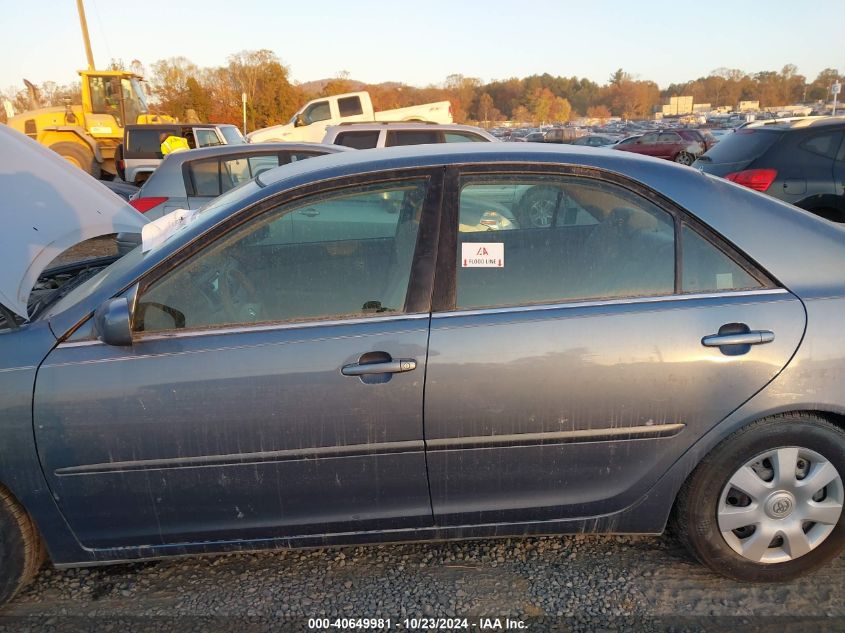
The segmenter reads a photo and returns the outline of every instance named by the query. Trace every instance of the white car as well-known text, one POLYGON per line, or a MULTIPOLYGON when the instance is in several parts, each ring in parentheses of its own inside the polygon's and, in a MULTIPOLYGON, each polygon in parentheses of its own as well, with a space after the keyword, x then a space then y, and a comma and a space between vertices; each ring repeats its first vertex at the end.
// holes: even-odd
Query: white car
POLYGON ((340 145, 356 149, 369 149, 395 146, 460 142, 500 142, 492 135, 478 127, 454 124, 440 124, 413 122, 383 122, 379 123, 347 123, 328 127, 321 143, 331 145, 340 145))

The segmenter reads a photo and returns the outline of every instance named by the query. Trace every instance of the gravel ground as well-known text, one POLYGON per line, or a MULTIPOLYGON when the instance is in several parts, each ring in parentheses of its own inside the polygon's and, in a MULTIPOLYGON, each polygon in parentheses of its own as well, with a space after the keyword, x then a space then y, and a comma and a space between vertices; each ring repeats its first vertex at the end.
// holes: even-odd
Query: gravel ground
POLYGON ((0 613, 0 631, 84 631, 266 631, 307 630, 309 617, 393 618, 392 629, 406 617, 467 617, 470 630, 480 630, 481 617, 504 618, 520 621, 531 631, 744 631, 845 631, 845 560, 839 559, 810 578, 780 585, 745 585, 722 579, 691 561, 671 538, 580 536, 472 541, 241 554, 61 571, 45 567, 37 580, 0 613))

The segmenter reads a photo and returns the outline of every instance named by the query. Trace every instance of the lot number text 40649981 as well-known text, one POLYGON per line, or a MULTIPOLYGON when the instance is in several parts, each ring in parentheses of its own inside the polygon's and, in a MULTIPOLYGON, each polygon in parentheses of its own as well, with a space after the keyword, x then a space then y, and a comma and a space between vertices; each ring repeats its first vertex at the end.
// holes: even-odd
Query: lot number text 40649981
POLYGON ((481 631, 514 630, 522 630, 527 629, 527 624, 520 620, 505 618, 484 617, 471 619, 467 618, 404 618, 400 620, 396 620, 389 618, 308 618, 308 629, 318 631, 343 630, 359 630, 384 631, 397 629, 402 630, 477 630, 481 631))

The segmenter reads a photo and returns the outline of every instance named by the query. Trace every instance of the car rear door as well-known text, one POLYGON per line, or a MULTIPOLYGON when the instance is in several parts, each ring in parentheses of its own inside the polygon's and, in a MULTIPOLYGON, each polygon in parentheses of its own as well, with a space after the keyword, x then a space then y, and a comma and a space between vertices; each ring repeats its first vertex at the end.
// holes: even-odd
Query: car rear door
POLYGON ((434 515, 439 525, 572 519, 615 512, 635 502, 696 440, 766 384, 781 370, 795 351, 805 326, 802 302, 744 261, 732 248, 679 208, 655 205, 637 185, 619 177, 591 170, 529 173, 517 166, 490 173, 466 167, 446 188, 457 193, 446 202, 452 229, 441 242, 429 347, 425 405, 427 457, 434 515), (532 188, 559 189, 554 220, 542 229, 502 223, 494 230, 463 229, 472 223, 463 218, 488 189, 508 186, 529 196, 532 188), (733 333, 765 344, 714 346, 733 333))
POLYGON ((83 546, 94 548, 258 539, 431 526, 432 521, 423 442, 422 412, 433 266, 432 239, 439 224, 439 171, 379 175, 377 182, 356 180, 292 200, 289 195, 215 230, 182 256, 141 279, 135 302, 133 343, 127 347, 109 346, 87 336, 60 344, 40 367, 34 397, 35 432, 44 471, 66 520, 83 546), (301 232, 299 225, 310 220, 298 210, 344 207, 344 222, 323 222, 320 231, 301 232))
POLYGON ((783 192, 781 198, 792 203, 797 203, 807 196, 818 195, 829 195, 835 193, 835 167, 836 159, 843 141, 843 130, 832 129, 804 134, 792 134, 796 147, 786 148, 780 152, 774 166, 780 168, 774 187, 781 185, 783 192))

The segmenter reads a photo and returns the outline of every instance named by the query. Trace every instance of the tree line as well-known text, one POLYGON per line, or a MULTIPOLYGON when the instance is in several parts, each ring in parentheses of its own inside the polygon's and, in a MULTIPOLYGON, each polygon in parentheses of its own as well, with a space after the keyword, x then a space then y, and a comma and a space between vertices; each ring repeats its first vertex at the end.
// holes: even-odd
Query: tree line
MULTIPOLYGON (((674 96, 692 95, 695 102, 734 108, 741 100, 759 101, 761 107, 827 100, 831 84, 844 78, 836 68, 824 69, 812 82, 798 73, 796 66, 788 64, 779 71, 744 72, 738 69, 720 68, 703 77, 683 83, 673 84, 662 90, 653 81, 641 79, 619 69, 602 85, 589 79, 546 74, 484 82, 479 79, 456 74, 449 75, 442 84, 418 87, 398 83, 364 84, 354 81, 344 72, 327 81, 298 84, 290 80, 290 71, 271 50, 232 53, 224 66, 200 68, 184 56, 158 60, 147 71, 135 60, 128 67, 120 60, 112 60, 111 69, 127 69, 146 76, 150 91, 150 104, 153 111, 175 115, 182 120, 194 119, 205 122, 241 122, 242 92, 247 94, 247 125, 250 130, 286 122, 301 105, 314 98, 358 90, 369 90, 376 110, 397 108, 432 101, 451 100, 455 122, 494 122, 508 120, 539 123, 568 121, 581 116, 600 118, 618 116, 628 119, 650 118, 657 106, 674 96)), ((65 99, 78 102, 80 98, 79 84, 60 86, 47 81, 39 89, 41 105, 62 105, 65 99)), ((29 108, 29 91, 22 90, 10 95, 17 112, 29 108)))

